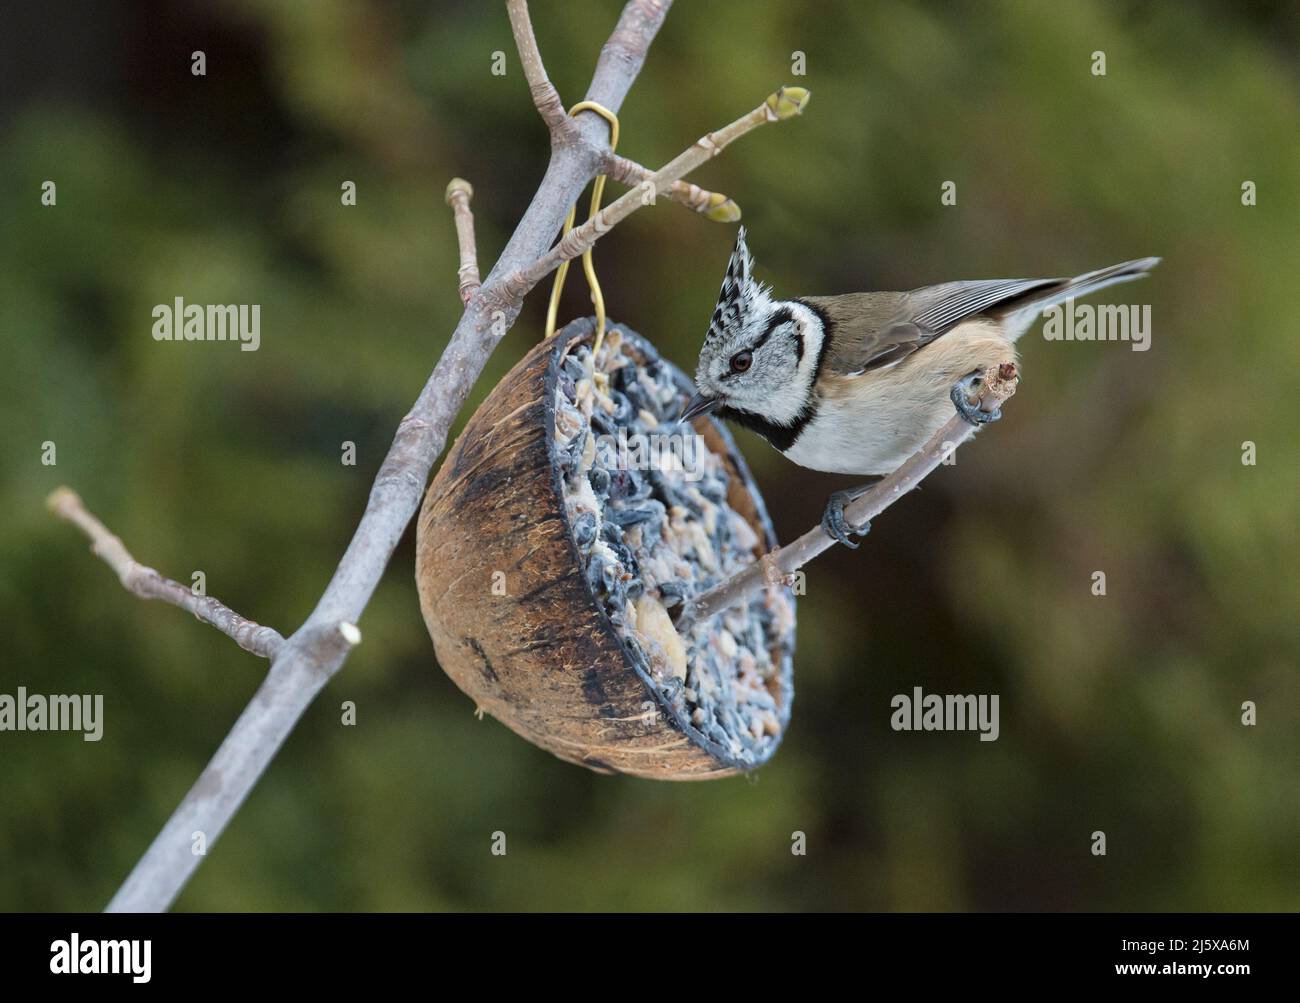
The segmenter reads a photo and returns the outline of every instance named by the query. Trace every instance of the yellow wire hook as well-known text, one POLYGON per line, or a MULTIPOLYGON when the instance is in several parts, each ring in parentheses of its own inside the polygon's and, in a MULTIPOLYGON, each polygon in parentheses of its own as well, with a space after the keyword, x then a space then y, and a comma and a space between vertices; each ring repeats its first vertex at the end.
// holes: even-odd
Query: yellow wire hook
MULTIPOLYGON (((595 273, 592 249, 588 248, 582 255, 583 268, 590 290, 596 314, 597 328, 592 350, 592 363, 602 344, 606 325, 606 314, 603 294, 595 273)), ((548 306, 545 334, 548 338, 555 332, 560 295, 567 276, 570 262, 566 260, 559 265, 548 306)), ((569 112, 570 117, 583 110, 593 111, 604 117, 610 126, 610 152, 616 149, 619 137, 619 121, 617 115, 597 102, 583 101, 573 106, 569 112)), ((600 210, 606 176, 602 174, 597 176, 594 183, 588 220, 594 217, 600 210)), ((570 208, 562 233, 567 234, 574 226, 576 219, 576 204, 570 208)))

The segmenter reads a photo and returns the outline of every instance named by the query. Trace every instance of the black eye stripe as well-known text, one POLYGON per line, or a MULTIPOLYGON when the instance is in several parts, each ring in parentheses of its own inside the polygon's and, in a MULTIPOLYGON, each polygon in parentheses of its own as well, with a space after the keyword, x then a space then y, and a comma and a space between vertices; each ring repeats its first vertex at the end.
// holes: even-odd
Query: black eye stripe
POLYGON ((804 337, 802 333, 796 332, 794 336, 795 347, 796 351, 797 363, 802 361, 805 348, 804 341, 804 337))

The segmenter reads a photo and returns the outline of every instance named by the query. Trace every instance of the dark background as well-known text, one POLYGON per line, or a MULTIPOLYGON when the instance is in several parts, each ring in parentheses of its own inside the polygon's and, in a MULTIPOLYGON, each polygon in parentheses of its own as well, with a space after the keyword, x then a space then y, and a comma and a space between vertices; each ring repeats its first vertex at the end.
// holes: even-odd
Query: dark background
MULTIPOLYGON (((1003 420, 881 519, 859 553, 833 552, 811 566, 801 613, 794 716, 782 750, 753 778, 684 785, 597 776, 549 757, 487 718, 438 671, 416 602, 409 533, 361 623, 366 639, 312 709, 178 902, 178 909, 1294 909, 1300 906, 1300 744, 1296 264, 1300 152, 1297 6, 1290 3, 759 3, 681 1, 671 13, 623 110, 621 152, 656 167, 788 81, 813 91, 805 116, 749 135, 691 179, 740 202, 761 276, 782 295, 902 288, 959 278, 1070 274, 1150 253, 1166 259, 1151 279, 1100 300, 1153 305, 1154 347, 1023 340, 1024 383, 1003 420), (919 684, 928 692, 1001 694, 1001 739, 890 731, 889 698, 919 684), (340 727, 341 701, 357 701, 358 726, 340 727), (1258 702, 1258 726, 1240 724, 1242 700, 1258 702), (939 204, 943 181, 957 182, 958 206, 939 204), (494 830, 508 834, 507 857, 488 852, 494 830), (1094 830, 1107 832, 1107 857, 1089 852, 1094 830), (1258 184, 1258 206, 1241 205, 1243 181, 1258 184), (1107 76, 1090 73, 1092 51, 1106 51, 1107 76), (807 833, 807 856, 790 854, 793 831, 807 833), (806 53, 807 76, 791 76, 793 51, 806 53), (1095 570, 1106 571, 1108 595, 1091 594, 1095 570)), ((0 692, 104 693, 105 737, 0 732, 0 909, 100 909, 183 795, 259 683, 266 666, 178 610, 128 596, 75 532, 44 512, 44 494, 66 482, 148 563, 183 581, 203 569, 211 595, 287 633, 308 614, 351 535, 379 461, 458 318, 455 236, 442 191, 453 174, 471 179, 484 273, 541 179, 549 146, 522 76, 502 3, 245 2, 67 3, 7 7, 0 60, 0 323, 6 359, 1 377, 0 692), (262 304, 262 349, 153 341, 151 308, 173 300, 262 304), (340 206, 341 181, 357 182, 358 206, 340 206), (39 205, 45 179, 58 182, 57 207, 39 205), (192 50, 207 52, 207 77, 190 75, 192 50), (357 466, 339 464, 341 441, 357 442, 357 466), (57 443, 57 467, 40 465, 43 441, 57 443), (495 50, 506 52, 507 75, 490 74, 495 50)), ((666 202, 634 215, 596 249, 610 312, 691 369, 735 232, 666 202)), ((532 14, 548 69, 567 104, 580 100, 619 4, 535 2, 532 14)), ((810 526, 841 479, 800 471, 758 440, 739 434, 784 540, 810 526)), ((473 406, 541 334, 546 291, 537 290, 475 390, 473 406)), ((574 273, 560 319, 590 310, 574 273)))

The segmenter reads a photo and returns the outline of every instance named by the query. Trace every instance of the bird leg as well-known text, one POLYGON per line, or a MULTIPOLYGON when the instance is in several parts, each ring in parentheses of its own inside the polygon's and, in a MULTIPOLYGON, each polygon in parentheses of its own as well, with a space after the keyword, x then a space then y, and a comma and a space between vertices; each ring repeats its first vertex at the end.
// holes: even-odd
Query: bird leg
POLYGON ((1000 407, 990 411, 983 410, 981 406, 981 387, 984 380, 984 370, 976 370, 954 383, 950 396, 958 414, 969 423, 977 427, 983 424, 999 420, 1002 415, 1000 407))
POLYGON ((877 484, 881 478, 877 477, 873 481, 851 488, 840 490, 831 494, 820 525, 828 536, 851 549, 857 549, 859 545, 850 539, 850 534, 863 537, 871 530, 869 522, 860 527, 851 526, 844 517, 845 506, 864 494, 877 484))

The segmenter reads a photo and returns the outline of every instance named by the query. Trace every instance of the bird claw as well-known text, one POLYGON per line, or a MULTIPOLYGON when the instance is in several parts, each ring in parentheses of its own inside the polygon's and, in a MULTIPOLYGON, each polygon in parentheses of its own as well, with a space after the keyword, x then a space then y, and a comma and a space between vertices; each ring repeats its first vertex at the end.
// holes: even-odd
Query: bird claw
POLYGON ((847 504, 861 495, 873 485, 869 484, 865 486, 837 491, 831 495, 822 519, 821 526, 828 536, 850 549, 857 549, 860 545, 852 540, 850 534, 860 537, 867 535, 871 528, 869 522, 860 527, 851 526, 844 517, 844 509, 847 504))
POLYGON ((955 383, 951 389, 950 396, 958 414, 965 420, 976 427, 999 420, 1002 416, 1000 408, 988 411, 983 410, 979 402, 979 389, 983 381, 983 371, 976 370, 955 383), (970 401, 974 396, 975 402, 970 401))

